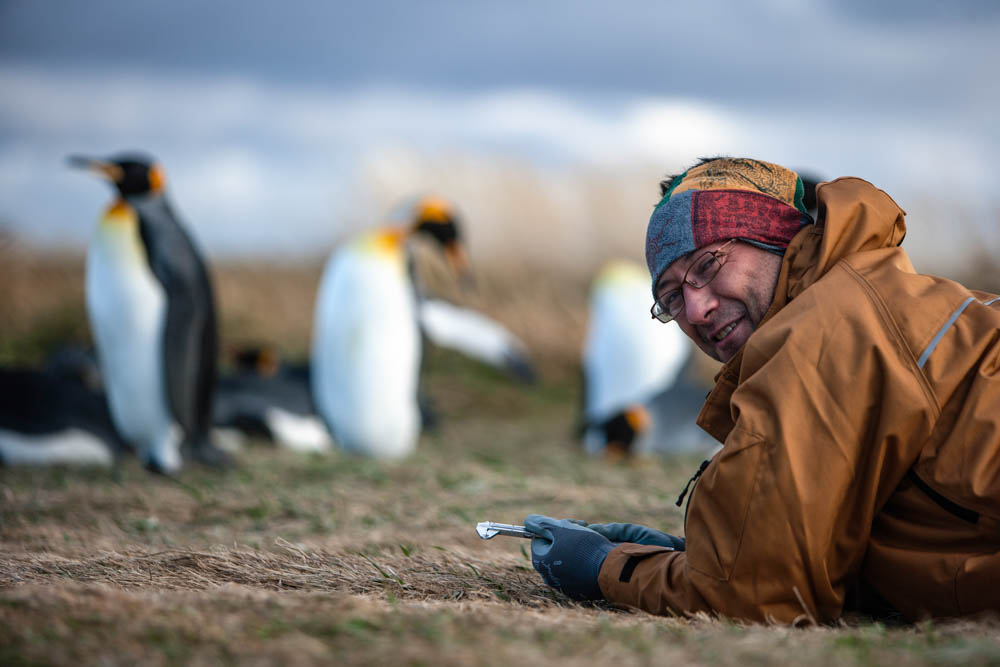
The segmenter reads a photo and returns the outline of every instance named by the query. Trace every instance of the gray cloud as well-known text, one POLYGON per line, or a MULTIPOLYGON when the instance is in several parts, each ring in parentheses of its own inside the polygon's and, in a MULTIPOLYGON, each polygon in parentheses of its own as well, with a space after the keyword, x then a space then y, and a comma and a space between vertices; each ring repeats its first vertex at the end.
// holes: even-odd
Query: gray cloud
POLYGON ((644 94, 698 97, 716 102, 767 106, 785 104, 863 105, 881 109, 916 104, 937 108, 961 106, 964 91, 988 89, 990 99, 1000 101, 992 70, 998 54, 997 37, 1000 15, 986 3, 888 3, 833 3, 774 0, 758 2, 669 3, 635 0, 612 3, 570 1, 503 4, 429 0, 417 3, 400 0, 366 3, 327 3, 296 0, 280 3, 180 0, 170 3, 124 3, 113 0, 92 0, 86 3, 63 3, 56 12, 48 4, 25 2, 6 3, 0 15, 0 57, 10 62, 176 72, 180 74, 227 74, 337 88, 372 84, 463 91, 528 86, 589 94, 644 94), (938 94, 923 95, 930 83, 938 94))
MULTIPOLYGON (((628 169, 640 164, 653 175, 705 153, 752 154, 830 176, 850 173, 868 178, 904 199, 914 195, 961 201, 971 219, 993 221, 996 202, 990 169, 1000 138, 993 115, 1000 101, 1000 82, 992 72, 1000 57, 1000 13, 989 3, 900 4, 766 0, 759 2, 666 3, 649 1, 510 3, 426 2, 328 3, 293 0, 283 3, 212 2, 134 3, 94 0, 84 3, 0 3, 0 218, 40 242, 83 240, 107 192, 61 167, 67 151, 105 153, 130 147, 151 151, 166 163, 182 210, 210 223, 196 230, 213 252, 315 248, 378 214, 389 198, 441 181, 482 199, 467 164, 494 161, 532 172, 545 192, 569 191, 580 170, 599 169, 625 193, 628 169)), ((476 167, 477 178, 504 178, 490 167, 476 167)))
POLYGON ((694 99, 642 96, 596 99, 525 88, 466 94, 378 87, 336 92, 308 85, 275 85, 242 78, 185 77, 0 67, 0 137, 0 220, 7 219, 19 234, 41 243, 84 243, 108 194, 106 187, 64 167, 64 156, 71 151, 101 155, 132 148, 150 151, 166 165, 179 209, 196 222, 193 230, 212 254, 321 252, 348 230, 379 221, 393 200, 420 190, 441 189, 498 226, 495 189, 513 181, 540 201, 562 202, 544 215, 548 224, 570 227, 591 214, 577 206, 580 194, 593 186, 593 174, 600 174, 603 190, 623 202, 622 214, 641 226, 658 175, 706 154, 748 154, 817 172, 826 177, 848 174, 868 178, 906 203, 932 192, 948 201, 963 201, 963 212, 978 220, 996 203, 990 168, 996 146, 960 126, 943 127, 897 116, 853 115, 819 108, 770 111, 712 104, 694 99))

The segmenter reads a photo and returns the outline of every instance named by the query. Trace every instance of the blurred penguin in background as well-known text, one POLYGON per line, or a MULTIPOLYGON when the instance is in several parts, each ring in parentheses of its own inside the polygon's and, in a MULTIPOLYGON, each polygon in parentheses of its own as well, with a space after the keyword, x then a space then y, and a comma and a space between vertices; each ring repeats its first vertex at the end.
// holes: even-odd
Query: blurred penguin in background
POLYGON ((120 436, 132 446, 149 470, 171 475, 181 469, 184 455, 213 466, 227 463, 227 457, 209 442, 211 406, 216 376, 217 324, 212 286, 203 259, 164 195, 165 177, 162 168, 146 155, 126 154, 103 160, 77 156, 69 159, 71 166, 88 170, 109 181, 118 195, 101 217, 87 253, 86 295, 89 318, 96 345, 112 419, 120 436))
POLYGON ((590 298, 589 317, 582 357, 584 380, 582 440, 585 451, 614 460, 638 454, 664 452, 704 451, 714 446, 714 442, 696 426, 695 421, 706 391, 686 377, 691 353, 691 343, 679 328, 658 326, 649 317, 649 276, 646 268, 632 262, 612 261, 602 267, 593 281, 590 298))
POLYGON ((359 234, 335 250, 325 267, 317 297, 311 364, 311 378, 315 405, 330 429, 336 442, 347 451, 379 458, 399 458, 414 450, 422 426, 428 418, 428 409, 421 405, 419 386, 423 336, 432 343, 453 348, 483 362, 504 368, 524 380, 535 376, 524 345, 504 327, 484 315, 425 296, 407 247, 414 235, 429 237, 444 253, 453 274, 466 285, 472 281, 461 236, 459 218, 452 205, 441 197, 427 196, 408 206, 405 221, 359 234))
POLYGON ((116 433, 101 386, 100 373, 91 357, 77 348, 65 348, 52 356, 43 369, 17 368, 0 368, 0 466, 39 466, 56 465, 109 467, 128 447, 116 433))
POLYGON ((439 299, 418 296, 419 323, 421 332, 428 342, 441 347, 456 350, 471 358, 504 371, 519 381, 528 384, 535 382, 537 374, 526 345, 508 329, 498 322, 479 312, 439 299))
MULTIPOLYGON (((435 346, 456 351, 470 358, 503 371, 517 380, 527 384, 534 383, 537 375, 526 345, 505 326, 473 308, 464 307, 434 296, 426 287, 413 252, 408 252, 408 271, 417 304, 417 320, 423 340, 435 346)), ((453 219, 458 230, 459 217, 450 203, 440 197, 426 196, 404 204, 392 217, 400 218, 408 225, 414 218, 453 219)), ((434 419, 427 396, 421 395, 421 407, 425 426, 434 419)), ((473 287, 472 274, 466 271, 458 274, 461 286, 467 290, 473 287)))
POLYGON ((400 458, 414 450, 422 423, 417 397, 421 352, 417 297, 409 272, 406 244, 413 234, 426 234, 442 248, 454 273, 462 278, 470 275, 456 217, 447 201, 428 197, 416 204, 410 224, 378 228, 355 236, 333 252, 324 269, 317 296, 311 360, 313 399, 338 444, 347 451, 378 458, 400 458))
POLYGON ((283 360, 280 351, 269 345, 243 347, 233 354, 234 370, 219 377, 213 406, 213 421, 216 426, 235 430, 245 436, 269 441, 282 448, 294 451, 323 453, 332 449, 332 441, 325 425, 316 412, 310 391, 310 369, 308 364, 294 365, 283 360))
POLYGON ((613 462, 629 458, 634 452, 637 441, 647 433, 650 425, 649 411, 639 402, 624 407, 601 420, 584 421, 583 441, 586 450, 592 454, 602 453, 606 461, 613 462))

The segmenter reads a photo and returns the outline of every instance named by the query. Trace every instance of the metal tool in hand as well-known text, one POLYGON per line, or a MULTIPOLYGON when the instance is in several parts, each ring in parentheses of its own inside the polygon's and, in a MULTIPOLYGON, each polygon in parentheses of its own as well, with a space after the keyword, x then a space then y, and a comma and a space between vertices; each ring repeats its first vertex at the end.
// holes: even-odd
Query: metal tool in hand
POLYGON ((485 539, 490 539, 498 535, 502 535, 525 538, 532 538, 536 535, 528 531, 523 526, 484 521, 477 524, 476 530, 480 538, 485 539))

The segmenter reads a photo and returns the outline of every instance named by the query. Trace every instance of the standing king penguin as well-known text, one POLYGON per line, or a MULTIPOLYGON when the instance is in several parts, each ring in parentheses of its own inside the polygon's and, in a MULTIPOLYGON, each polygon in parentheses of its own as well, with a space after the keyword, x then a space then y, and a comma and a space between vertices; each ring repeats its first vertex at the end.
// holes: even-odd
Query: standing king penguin
POLYGON ((421 336, 418 323, 417 296, 408 268, 407 241, 415 233, 427 234, 441 245, 454 272, 467 277, 467 262, 453 211, 446 201, 432 196, 415 203, 410 224, 400 227, 385 227, 366 232, 346 242, 332 254, 325 267, 317 295, 312 348, 312 388, 317 409, 340 446, 348 451, 377 458, 400 458, 414 450, 422 423, 417 397, 421 354, 421 336))
POLYGON ((624 454, 645 453, 649 449, 670 450, 671 442, 658 442, 662 433, 674 434, 683 426, 669 409, 671 403, 652 411, 652 399, 676 384, 691 354, 691 344, 677 326, 664 327, 648 318, 648 270, 630 261, 617 260, 606 263, 594 279, 590 297, 588 322, 582 357, 584 375, 583 444, 585 451, 592 454, 603 453, 615 459, 624 454))
POLYGON ((211 405, 216 375, 217 328, 212 288, 207 269, 192 241, 176 217, 164 195, 165 176, 161 167, 145 156, 128 154, 102 160, 75 156, 68 159, 72 166, 90 170, 113 183, 119 196, 106 210, 89 245, 86 268, 86 295, 88 312, 105 381, 109 408, 118 433, 135 448, 140 459, 153 471, 171 475, 182 467, 182 452, 210 465, 224 463, 224 455, 210 444, 211 405))

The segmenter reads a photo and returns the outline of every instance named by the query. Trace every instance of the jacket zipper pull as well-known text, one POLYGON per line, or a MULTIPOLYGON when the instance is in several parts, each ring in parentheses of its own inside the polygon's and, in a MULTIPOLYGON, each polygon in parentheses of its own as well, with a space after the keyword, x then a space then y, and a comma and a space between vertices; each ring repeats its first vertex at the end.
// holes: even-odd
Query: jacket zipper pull
POLYGON ((694 481, 695 483, 710 463, 710 460, 704 460, 697 471, 688 481, 676 502, 676 506, 681 507, 684 499, 694 481))

